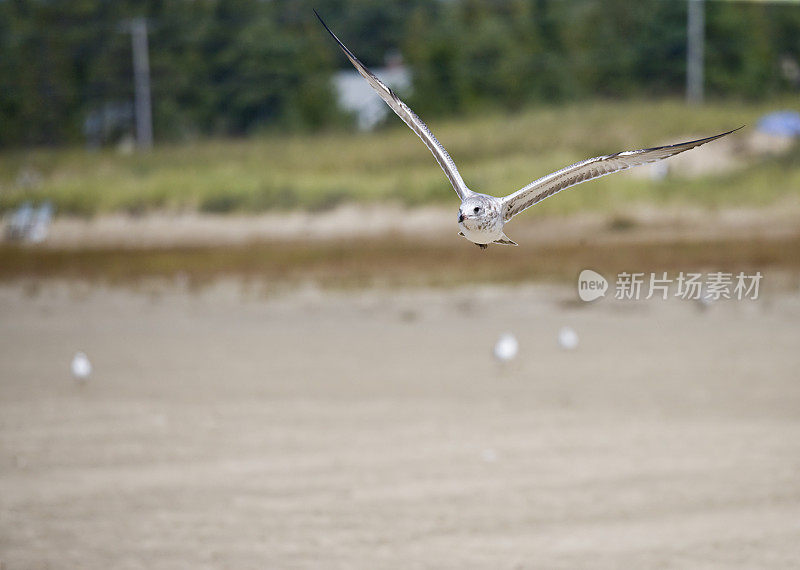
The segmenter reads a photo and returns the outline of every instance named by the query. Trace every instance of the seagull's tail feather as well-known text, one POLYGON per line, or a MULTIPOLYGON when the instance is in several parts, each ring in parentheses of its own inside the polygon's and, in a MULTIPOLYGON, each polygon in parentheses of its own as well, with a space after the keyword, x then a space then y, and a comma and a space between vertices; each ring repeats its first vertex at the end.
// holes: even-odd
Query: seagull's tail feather
POLYGON ((504 234, 503 234, 502 238, 499 239, 494 241, 493 243, 505 245, 518 246, 518 244, 509 238, 504 234))

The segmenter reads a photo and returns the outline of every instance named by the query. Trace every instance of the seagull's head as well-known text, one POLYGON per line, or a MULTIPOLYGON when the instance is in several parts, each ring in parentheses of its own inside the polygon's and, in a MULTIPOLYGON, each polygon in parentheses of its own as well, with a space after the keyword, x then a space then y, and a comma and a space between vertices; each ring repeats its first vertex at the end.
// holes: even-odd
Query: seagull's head
POLYGON ((492 225, 499 214, 497 209, 489 197, 479 195, 466 198, 460 206, 458 216, 458 223, 466 228, 474 231, 484 228, 487 224, 492 225))

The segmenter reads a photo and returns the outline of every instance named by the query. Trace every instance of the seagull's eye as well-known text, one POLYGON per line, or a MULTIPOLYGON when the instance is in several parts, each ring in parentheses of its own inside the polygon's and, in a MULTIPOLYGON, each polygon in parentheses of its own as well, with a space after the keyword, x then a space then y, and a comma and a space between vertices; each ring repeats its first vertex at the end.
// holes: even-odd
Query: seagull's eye
POLYGON ((478 206, 476 206, 473 211, 473 212, 477 214, 480 210, 480 207, 478 206))

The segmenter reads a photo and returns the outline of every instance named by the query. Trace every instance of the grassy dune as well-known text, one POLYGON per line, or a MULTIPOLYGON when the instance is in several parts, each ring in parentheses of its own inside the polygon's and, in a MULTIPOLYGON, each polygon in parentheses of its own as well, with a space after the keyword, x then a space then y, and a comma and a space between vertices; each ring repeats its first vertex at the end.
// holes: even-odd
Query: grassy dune
MULTIPOLYGON (((0 154, 0 210, 6 210, 26 200, 52 199, 59 212, 87 215, 117 211, 140 212, 157 209, 221 212, 300 208, 314 210, 326 209, 344 201, 399 201, 414 204, 453 200, 448 184, 425 147, 395 118, 379 133, 359 134, 341 132, 283 137, 280 133, 239 141, 204 140, 182 145, 162 145, 150 154, 126 156, 112 150, 88 152, 83 149, 10 151, 0 154)), ((791 107, 796 101, 749 104, 737 102, 715 103, 693 108, 675 100, 655 102, 600 102, 538 108, 514 115, 494 114, 487 116, 429 122, 431 127, 456 160, 468 186, 492 194, 507 194, 537 177, 589 156, 658 144, 673 138, 710 134, 745 124, 753 127, 758 117, 771 109, 791 107)), ((534 214, 565 213, 581 209, 611 210, 634 201, 659 204, 762 205, 800 194, 800 158, 796 152, 792 156, 755 162, 739 172, 689 181, 676 179, 659 183, 626 177, 608 177, 543 203, 534 214)))

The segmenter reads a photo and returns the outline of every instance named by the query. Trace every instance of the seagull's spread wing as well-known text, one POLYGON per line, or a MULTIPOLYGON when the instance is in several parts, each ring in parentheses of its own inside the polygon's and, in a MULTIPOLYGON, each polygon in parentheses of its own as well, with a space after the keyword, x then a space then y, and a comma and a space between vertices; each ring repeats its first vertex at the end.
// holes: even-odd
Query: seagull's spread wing
POLYGON ((379 79, 365 66, 355 56, 338 38, 330 29, 315 10, 315 13, 322 24, 338 44, 351 63, 377 93, 389 106, 421 139, 430 150, 445 173, 456 192, 462 200, 468 195, 472 193, 465 184, 454 162, 444 147, 436 138, 421 119, 386 85, 379 79))
POLYGON ((518 191, 503 198, 505 221, 509 220, 514 216, 540 201, 568 187, 599 177, 632 167, 664 159, 722 137, 742 128, 742 127, 710 137, 672 145, 617 153, 588 159, 574 164, 536 180, 518 191))

